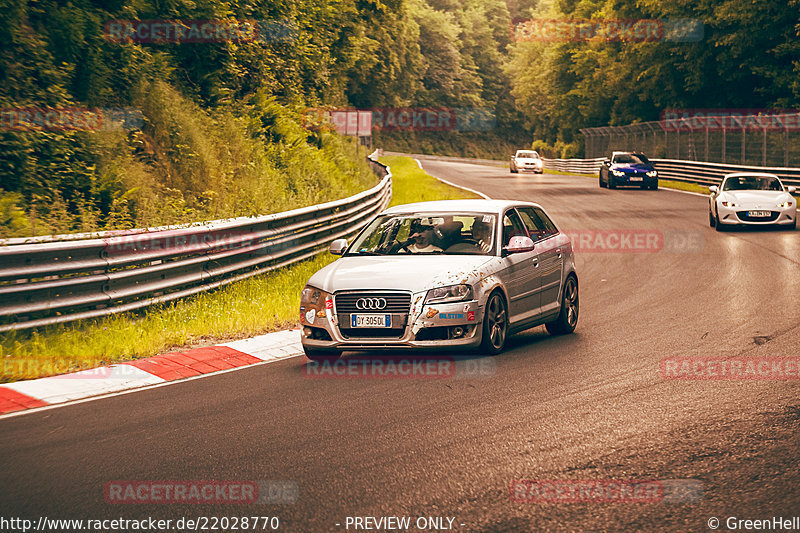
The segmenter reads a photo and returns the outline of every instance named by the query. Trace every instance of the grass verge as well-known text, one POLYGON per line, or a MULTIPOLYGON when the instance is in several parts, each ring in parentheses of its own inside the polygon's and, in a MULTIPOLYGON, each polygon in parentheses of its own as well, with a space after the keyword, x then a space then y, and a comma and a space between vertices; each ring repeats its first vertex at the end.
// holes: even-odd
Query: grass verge
MULTIPOLYGON (((58 374, 154 355, 168 351, 238 339, 297 326, 300 291, 307 280, 315 271, 337 258, 325 252, 299 264, 253 277, 210 292, 136 313, 128 313, 43 328, 0 334, 0 352, 2 356, 0 382, 9 382, 58 374)), ((472 198, 473 194, 444 184, 422 171, 413 159, 402 157, 385 157, 380 161, 391 166, 393 177, 393 205, 426 200, 472 198)))

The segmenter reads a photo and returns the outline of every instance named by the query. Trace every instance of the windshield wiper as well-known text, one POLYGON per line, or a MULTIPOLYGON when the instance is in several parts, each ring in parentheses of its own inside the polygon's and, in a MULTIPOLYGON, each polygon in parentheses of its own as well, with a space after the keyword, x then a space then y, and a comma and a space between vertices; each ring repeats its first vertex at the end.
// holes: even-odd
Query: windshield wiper
POLYGON ((379 256, 384 255, 384 254, 376 252, 364 251, 357 251, 359 252, 354 252, 346 254, 349 256, 379 256))

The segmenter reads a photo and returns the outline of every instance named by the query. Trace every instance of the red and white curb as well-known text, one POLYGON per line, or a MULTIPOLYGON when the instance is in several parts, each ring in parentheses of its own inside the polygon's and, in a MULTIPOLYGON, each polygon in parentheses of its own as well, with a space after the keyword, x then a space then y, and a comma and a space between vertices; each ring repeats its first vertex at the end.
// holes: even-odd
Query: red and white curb
POLYGON ((180 352, 173 352, 68 374, 0 385, 0 415, 24 410, 69 402, 189 378, 217 373, 264 362, 269 362, 302 355, 303 351, 300 342, 300 331, 296 329, 266 334, 248 339, 180 352))

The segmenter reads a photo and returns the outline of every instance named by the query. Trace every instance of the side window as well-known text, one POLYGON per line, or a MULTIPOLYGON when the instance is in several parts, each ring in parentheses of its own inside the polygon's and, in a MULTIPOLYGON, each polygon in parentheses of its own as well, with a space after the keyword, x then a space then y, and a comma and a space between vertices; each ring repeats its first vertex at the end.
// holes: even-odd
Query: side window
POLYGON ((512 209, 506 212, 503 219, 503 228, 502 245, 507 246, 511 238, 515 236, 529 236, 522 221, 516 211, 512 209))
POLYGON ((558 231, 550 220, 541 210, 530 207, 517 208, 521 217, 529 231, 532 239, 537 242, 556 234, 558 231))
POLYGON ((548 236, 559 234, 559 230, 546 213, 542 209, 538 208, 534 208, 534 211, 538 216, 541 222, 545 228, 548 236))

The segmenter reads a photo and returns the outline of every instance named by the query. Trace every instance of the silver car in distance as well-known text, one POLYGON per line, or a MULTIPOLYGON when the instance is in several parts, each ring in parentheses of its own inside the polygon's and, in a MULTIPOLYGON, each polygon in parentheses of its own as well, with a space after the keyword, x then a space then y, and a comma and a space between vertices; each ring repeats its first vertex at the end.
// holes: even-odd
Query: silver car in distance
POLYGON ((795 187, 785 187, 777 175, 765 173, 740 172, 726 175, 720 186, 710 186, 709 209, 709 225, 720 231, 736 225, 777 225, 795 229, 797 216, 795 200, 791 194, 795 192, 795 187))
POLYGON ((300 310, 303 349, 311 360, 332 360, 345 350, 475 348, 492 355, 502 351, 509 335, 544 323, 550 334, 566 334, 575 331, 579 309, 578 282, 571 243, 538 204, 503 200, 452 200, 401 205, 386 210, 366 226, 350 245, 343 238, 330 244, 330 252, 343 257, 313 274, 302 292, 300 310))

